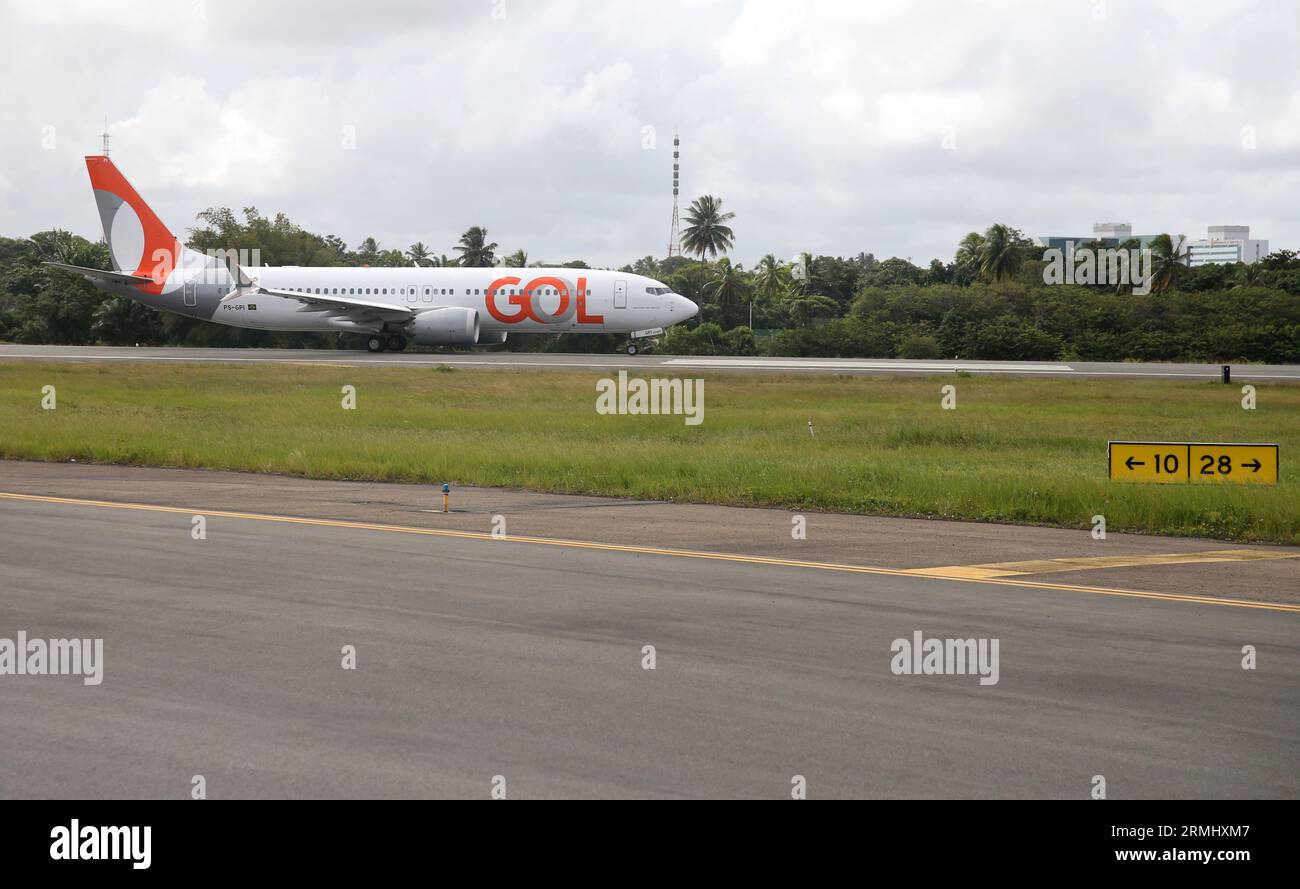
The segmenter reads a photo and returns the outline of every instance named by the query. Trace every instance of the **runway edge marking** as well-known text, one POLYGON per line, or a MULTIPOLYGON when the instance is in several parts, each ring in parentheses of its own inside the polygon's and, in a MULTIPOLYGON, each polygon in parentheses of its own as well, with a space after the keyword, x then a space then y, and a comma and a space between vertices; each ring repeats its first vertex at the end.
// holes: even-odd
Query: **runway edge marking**
POLYGON ((914 570, 785 559, 772 557, 516 535, 495 538, 491 533, 415 527, 364 522, 145 504, 60 497, 0 491, 0 499, 169 513, 386 532, 486 541, 494 543, 519 543, 689 558, 900 577, 1097 594, 1111 596, 1300 613, 1300 605, 1245 600, 1190 594, 1178 594, 974 576, 928 575, 914 570))

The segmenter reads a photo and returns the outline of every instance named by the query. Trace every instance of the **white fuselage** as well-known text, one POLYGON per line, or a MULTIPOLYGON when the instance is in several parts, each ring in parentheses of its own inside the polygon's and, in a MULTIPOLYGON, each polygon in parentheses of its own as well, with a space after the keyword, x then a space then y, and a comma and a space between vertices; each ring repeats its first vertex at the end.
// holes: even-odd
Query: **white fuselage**
MULTIPOLYGON (((483 331, 628 333, 667 326, 689 319, 698 311, 696 305, 659 282, 636 274, 603 270, 563 268, 369 267, 354 268, 281 266, 248 268, 247 273, 263 288, 316 295, 345 297, 420 312, 445 306, 476 309, 483 331)), ((262 293, 248 293, 222 300, 212 313, 211 320, 240 327, 287 331, 354 330, 360 326, 350 319, 304 307, 299 300, 262 293)))

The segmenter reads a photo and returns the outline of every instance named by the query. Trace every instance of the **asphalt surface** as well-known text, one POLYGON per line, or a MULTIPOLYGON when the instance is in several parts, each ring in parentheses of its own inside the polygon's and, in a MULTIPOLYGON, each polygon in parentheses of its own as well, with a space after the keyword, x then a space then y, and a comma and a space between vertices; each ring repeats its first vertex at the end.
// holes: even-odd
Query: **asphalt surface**
POLYGON ((542 493, 505 488, 456 487, 444 515, 439 487, 430 485, 320 480, 244 472, 0 460, 0 492, 158 505, 196 510, 225 510, 489 534, 500 515, 507 534, 741 554, 763 558, 871 566, 907 570, 1032 560, 1126 557, 1136 562, 1159 555, 1222 552, 1288 554, 1285 560, 1137 565, 1048 572, 1042 579, 1051 582, 1300 605, 1300 547, 1235 545, 1221 541, 1110 532, 1104 541, 1094 540, 1088 530, 804 512, 804 536, 793 538, 793 511, 542 493))
MULTIPOLYGON (((188 797, 193 775, 203 774, 210 797, 489 797, 494 776, 504 776, 508 796, 730 796, 788 798, 793 775, 805 776, 809 797, 1088 797, 1095 774, 1105 776, 1108 797, 1295 797, 1300 794, 1300 614, 1261 609, 890 574, 855 573, 771 563, 449 536, 440 514, 424 513, 433 532, 208 515, 206 540, 192 540, 189 513, 0 498, 0 637, 103 637, 105 680, 93 688, 70 676, 0 676, 0 797, 188 797), (999 682, 982 687, 974 675, 908 676, 890 672, 891 641, 924 636, 999 639, 999 682), (1242 645, 1256 646, 1258 669, 1242 670, 1242 645), (357 670, 340 668, 343 645, 356 646, 357 670), (656 670, 642 670, 645 645, 655 646, 656 670)), ((205 489, 203 479, 171 479, 196 507, 205 491, 236 500, 223 472, 205 489)), ((57 477, 31 475, 30 488, 58 488, 57 477)), ((117 484, 141 494, 128 475, 117 484)))
MULTIPOLYGON (((974 373, 1022 376, 1151 378, 1168 379, 1220 379, 1220 365, 1136 363, 947 361, 914 361, 891 359, 829 359, 807 358, 643 356, 497 352, 437 354, 412 352, 372 354, 366 351, 46 346, 0 345, 0 361, 17 360, 185 362, 202 363, 277 363, 338 365, 419 366, 444 364, 467 368, 585 369, 755 371, 861 375, 974 373)), ((1241 365, 1233 365, 1232 379, 1300 381, 1300 365, 1241 365)))

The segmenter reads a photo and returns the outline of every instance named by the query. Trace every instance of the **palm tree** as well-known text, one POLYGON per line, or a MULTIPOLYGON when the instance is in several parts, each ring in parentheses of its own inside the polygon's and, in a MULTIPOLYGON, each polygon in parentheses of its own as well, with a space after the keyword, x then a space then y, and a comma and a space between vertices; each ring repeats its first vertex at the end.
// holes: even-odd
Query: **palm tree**
POLYGON ((961 240, 955 258, 955 262, 960 267, 972 270, 978 269, 980 252, 985 238, 977 232, 972 231, 961 240))
MULTIPOLYGON (((770 307, 782 293, 791 286, 790 266, 777 260, 773 254, 767 254, 760 261, 754 273, 754 292, 763 299, 765 306, 770 307)), ((750 327, 753 328, 754 302, 751 296, 750 309, 750 327)))
POLYGON ((506 257, 504 261, 504 266, 511 268, 526 268, 528 263, 528 254, 522 249, 518 249, 513 253, 506 257))
POLYGON ((495 251, 498 246, 495 242, 487 244, 487 230, 480 226, 473 226, 461 236, 459 245, 454 248, 457 252, 462 253, 459 265, 469 267, 492 267, 495 263, 495 251))
POLYGON ((839 309, 839 304, 829 297, 790 288, 785 294, 783 306, 796 327, 803 328, 808 326, 815 317, 834 317, 839 309))
POLYGON ((1263 278, 1262 271, 1258 264, 1242 264, 1235 272, 1232 279, 1236 282, 1233 286, 1233 289, 1261 285, 1263 278))
POLYGON ((688 252, 697 254, 703 263, 705 255, 715 256, 720 253, 726 253, 734 243, 734 232, 725 223, 734 218, 735 214, 731 212, 721 212, 721 200, 710 195, 706 195, 696 199, 686 211, 687 226, 682 233, 682 246, 688 252))
POLYGON ((142 328, 135 311, 136 304, 124 297, 112 296, 101 303, 93 312, 91 331, 97 341, 111 345, 126 345, 148 339, 148 331, 144 330, 144 336, 140 335, 142 328))
POLYGON ((359 246, 357 251, 358 257, 363 265, 369 265, 374 264, 378 257, 380 250, 379 245, 373 237, 366 237, 359 246))
POLYGON ((704 287, 707 283, 707 277, 708 270, 706 266, 691 263, 669 276, 665 283, 672 288, 673 292, 692 300, 699 306, 700 311, 695 320, 695 327, 700 324, 706 308, 704 287))
POLYGON ((29 239, 33 246, 35 255, 42 261, 56 261, 69 263, 75 243, 75 238, 71 233, 60 229, 55 229, 50 231, 37 233, 29 239))
POLYGON ((41 260, 51 260, 86 267, 110 269, 106 242, 93 243, 59 228, 49 231, 35 234, 29 239, 36 257, 41 260))
POLYGON ((406 252, 406 256, 417 266, 423 266, 433 257, 426 245, 422 242, 417 242, 410 246, 406 252))
POLYGON ((1009 227, 1001 223, 992 225, 985 233, 978 254, 978 269, 987 279, 998 281, 1015 276, 1023 262, 1023 253, 1018 242, 1017 233, 1009 227))
POLYGON ((745 288, 745 284, 742 271, 724 258, 718 262, 712 278, 704 286, 704 292, 712 298, 718 308, 719 314, 724 321, 730 321, 736 313, 745 288))
POLYGON ((784 288, 789 280, 789 269, 787 265, 781 262, 772 254, 766 254, 759 262, 755 272, 755 286, 758 293, 771 299, 784 288))
POLYGON ((1162 293, 1175 288, 1188 266, 1188 251, 1184 250, 1185 237, 1180 235, 1176 244, 1168 234, 1162 234, 1155 237, 1149 244, 1151 255, 1152 293, 1162 293))

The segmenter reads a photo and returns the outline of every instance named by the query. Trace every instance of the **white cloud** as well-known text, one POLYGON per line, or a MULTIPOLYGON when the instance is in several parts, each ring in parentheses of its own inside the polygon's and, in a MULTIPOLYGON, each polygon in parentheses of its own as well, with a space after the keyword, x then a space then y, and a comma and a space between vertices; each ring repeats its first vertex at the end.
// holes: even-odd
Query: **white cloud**
POLYGON ((1300 166, 1300 86, 1290 59, 1300 20, 1288 7, 1196 3, 1106 4, 1106 17, 1094 20, 1090 2, 971 2, 660 2, 656 4, 471 0, 438 3, 199 0, 164 3, 16 0, 0 7, 0 72, 8 86, 0 138, 0 231, 16 236, 55 226, 98 234, 80 155, 96 151, 104 113, 113 123, 115 159, 165 219, 182 230, 208 205, 255 206, 354 244, 371 234, 390 247, 421 240, 446 253, 470 224, 484 224, 503 248, 525 247, 534 258, 618 264, 665 249, 670 207, 671 133, 681 130, 683 198, 714 192, 735 212, 739 260, 798 251, 948 258, 963 232, 1003 220, 1033 233, 1085 231, 1098 219, 1129 219, 1137 229, 1200 233, 1208 223, 1246 222, 1276 246, 1298 246, 1300 227, 1290 207, 1300 166), (658 147, 642 150, 644 126, 656 127, 658 147), (1255 127, 1257 148, 1243 148, 1243 127, 1255 127), (41 147, 47 125, 58 134, 54 150, 41 147), (343 127, 354 127, 356 148, 343 147, 343 127))

